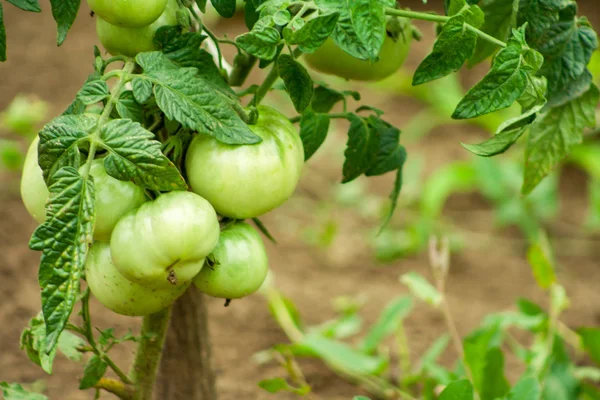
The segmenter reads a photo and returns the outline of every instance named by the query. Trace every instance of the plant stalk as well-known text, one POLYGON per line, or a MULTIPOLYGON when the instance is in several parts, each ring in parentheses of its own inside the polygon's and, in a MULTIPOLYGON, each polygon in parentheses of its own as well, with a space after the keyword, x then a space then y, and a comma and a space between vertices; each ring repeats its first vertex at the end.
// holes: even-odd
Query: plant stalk
POLYGON ((171 308, 169 307, 157 313, 144 317, 142 325, 141 338, 137 349, 134 363, 130 374, 131 378, 134 383, 136 391, 134 400, 151 400, 158 367, 160 361, 169 321, 171 313, 171 308))

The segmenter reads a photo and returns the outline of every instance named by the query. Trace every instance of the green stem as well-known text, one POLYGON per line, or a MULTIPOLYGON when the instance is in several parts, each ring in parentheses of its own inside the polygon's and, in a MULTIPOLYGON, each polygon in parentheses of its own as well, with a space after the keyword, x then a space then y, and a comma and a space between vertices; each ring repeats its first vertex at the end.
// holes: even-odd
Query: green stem
POLYGON ((216 35, 212 32, 205 26, 203 26, 203 30, 210 38, 214 43, 217 51, 217 53, 219 64, 219 68, 222 69, 223 67, 223 58, 222 53, 220 47, 219 40, 216 35))
POLYGON ((141 338, 137 349, 134 363, 130 374, 136 388, 135 400, 145 400, 152 399, 152 395, 157 372, 169 323, 171 312, 171 307, 157 313, 144 317, 142 325, 141 338))
POLYGON ((246 79, 253 68, 257 60, 256 57, 243 53, 239 53, 234 59, 234 68, 231 72, 228 79, 230 86, 234 87, 238 87, 243 85, 246 79))
MULTIPOLYGON (((444 23, 448 21, 451 17, 434 14, 404 10, 392 8, 386 8, 385 13, 389 15, 408 18, 433 22, 444 23)), ((506 43, 495 38, 471 25, 465 22, 465 28, 477 34, 481 38, 494 44, 501 47, 506 47, 506 43)))
POLYGON ((279 75, 276 62, 275 62, 266 78, 257 90, 251 102, 252 105, 258 106, 263 99, 277 80, 279 75))

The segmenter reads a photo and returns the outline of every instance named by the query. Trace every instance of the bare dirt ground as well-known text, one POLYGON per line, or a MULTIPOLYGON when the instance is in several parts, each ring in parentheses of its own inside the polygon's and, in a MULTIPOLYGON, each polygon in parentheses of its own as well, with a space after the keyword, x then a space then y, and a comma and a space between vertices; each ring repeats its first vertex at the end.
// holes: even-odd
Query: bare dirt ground
MULTIPOLYGON (((377 264, 363 242, 365 237, 355 234, 359 224, 349 210, 334 213, 342 223, 342 232, 336 243, 342 250, 334 262, 319 251, 300 240, 282 216, 295 215, 296 224, 303 224, 302 212, 298 218, 299 199, 295 199, 267 217, 265 221, 279 241, 279 245, 268 244, 271 265, 281 289, 295 301, 308 323, 317 323, 332 317, 331 299, 343 295, 364 295, 369 299, 364 312, 367 322, 373 322, 384 305, 405 290, 398 282, 398 275, 413 270, 429 275, 426 257, 414 257, 383 266, 377 264)), ((3 176, 0 189, 0 365, 0 380, 27 383, 43 379, 50 399, 92 399, 91 393, 76 390, 83 367, 60 358, 51 377, 30 362, 18 346, 20 332, 27 322, 41 308, 37 281, 38 254, 28 249, 27 243, 35 225, 21 204, 16 187, 17 176, 3 176)), ((8 62, 0 66, 0 110, 18 93, 33 93, 52 103, 54 114, 58 113, 71 101, 90 70, 93 58, 90 46, 96 42, 93 20, 82 12, 63 47, 55 49, 55 26, 49 15, 29 15, 15 11, 7 4, 6 19, 9 42, 8 62)), ((224 400, 245 399, 294 398, 285 394, 273 396, 261 391, 255 384, 262 379, 282 374, 276 365, 257 366, 251 359, 252 354, 287 340, 272 319, 261 296, 252 296, 225 308, 220 300, 210 300, 211 330, 220 398, 224 400)), ((462 335, 476 327, 484 314, 510 308, 518 297, 525 296, 544 302, 544 297, 534 282, 525 259, 525 248, 514 241, 499 241, 496 250, 469 248, 453 258, 448 287, 451 306, 462 335)), ((572 327, 600 324, 600 270, 598 260, 599 246, 588 246, 583 250, 559 257, 561 279, 570 295, 572 306, 564 319, 572 327)), ((468 157, 458 141, 482 138, 482 133, 474 129, 437 129, 422 142, 408 148, 409 152, 420 152, 426 155, 428 171, 447 161, 468 157)), ((495 236, 514 237, 515 231, 493 231, 490 208, 475 196, 454 196, 447 206, 446 215, 487 234, 492 242, 495 236)), ((444 329, 443 320, 438 313, 419 305, 406 324, 412 354, 416 358, 444 329)), ((301 365, 318 398, 333 400, 349 399, 362 392, 337 378, 317 361, 303 361, 301 365)), ((561 183, 561 220, 579 224, 585 203, 585 177, 572 172, 561 183)), ((94 325, 105 328, 115 325, 120 333, 138 325, 139 320, 116 316, 93 302, 94 325)), ((389 110, 393 121, 401 127, 416 107, 407 100, 376 97, 379 107, 389 110)), ((299 194, 308 191, 326 199, 331 189, 305 176, 299 194)), ((312 169, 339 180, 340 165, 330 165, 327 160, 317 159, 312 169)), ((594 11, 592 1, 581 2, 585 12, 598 27, 598 7, 594 11)), ((125 347, 115 351, 115 358, 123 365, 131 359, 131 348, 125 347)), ((372 184, 374 190, 389 190, 391 177, 385 177, 372 184)), ((304 208, 305 221, 312 219, 311 209, 304 208)), ((456 356, 449 350, 444 359, 453 360, 456 356)), ((508 370, 516 368, 513 361, 509 361, 508 370)))

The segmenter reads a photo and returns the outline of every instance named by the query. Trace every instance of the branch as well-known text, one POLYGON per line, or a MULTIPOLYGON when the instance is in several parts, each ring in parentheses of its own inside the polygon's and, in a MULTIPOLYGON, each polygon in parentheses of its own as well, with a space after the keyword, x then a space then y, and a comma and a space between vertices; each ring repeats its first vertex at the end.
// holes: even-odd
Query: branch
POLYGON ((135 391, 133 387, 129 385, 126 385, 121 382, 114 379, 108 378, 101 378, 94 386, 94 388, 104 390, 108 392, 113 394, 123 400, 134 400, 135 391))

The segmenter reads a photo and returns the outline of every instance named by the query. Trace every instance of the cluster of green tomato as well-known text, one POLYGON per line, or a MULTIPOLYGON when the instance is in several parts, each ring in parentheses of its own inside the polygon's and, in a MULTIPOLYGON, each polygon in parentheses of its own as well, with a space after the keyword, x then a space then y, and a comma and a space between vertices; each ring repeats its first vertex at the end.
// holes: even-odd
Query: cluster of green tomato
MULTIPOLYGON (((94 222, 94 241, 86 262, 86 280, 91 291, 102 304, 116 313, 132 316, 148 315, 167 307, 193 283, 205 294, 228 299, 236 299, 249 295, 260 288, 268 274, 268 260, 260 233, 242 220, 259 216, 279 206, 291 196, 299 180, 304 160, 303 146, 298 134, 289 120, 272 108, 260 106, 258 122, 249 128, 263 140, 259 144, 243 146, 226 145, 207 135, 196 135, 189 148, 186 158, 186 172, 192 191, 175 191, 159 195, 155 200, 149 201, 143 189, 130 182, 120 181, 107 174, 103 158, 94 159, 89 172, 95 181, 96 215, 94 222), (219 221, 218 215, 228 218, 219 221)), ((21 194, 27 210, 40 224, 44 221, 49 194, 38 160, 39 137, 31 145, 26 156, 21 185, 21 194)))

